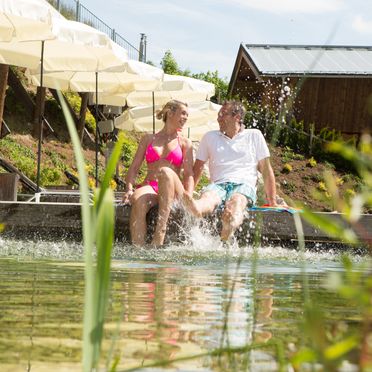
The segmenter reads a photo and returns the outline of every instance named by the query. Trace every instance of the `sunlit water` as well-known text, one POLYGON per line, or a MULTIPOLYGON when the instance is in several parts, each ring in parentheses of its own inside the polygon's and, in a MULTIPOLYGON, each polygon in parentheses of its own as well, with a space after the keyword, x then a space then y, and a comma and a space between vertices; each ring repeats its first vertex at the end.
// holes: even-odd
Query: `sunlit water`
MULTIPOLYGON (((324 289, 324 279, 329 272, 342 270, 337 251, 309 251, 302 253, 297 250, 278 247, 264 247, 257 249, 257 260, 252 247, 223 246, 217 239, 195 230, 188 245, 172 245, 162 249, 137 249, 117 243, 113 253, 111 298, 107 318, 103 360, 119 360, 118 371, 166 359, 201 354, 222 346, 240 346, 254 342, 282 341, 286 349, 300 342, 302 336, 298 326, 302 319, 303 309, 303 278, 308 279, 311 296, 328 315, 330 322, 355 319, 357 314, 351 306, 324 289)), ((0 240, 0 371, 65 371, 81 370, 81 350, 84 278, 83 249, 80 244, 63 242, 22 242, 15 240, 0 240)), ((145 370, 216 371, 230 370, 226 363, 235 363, 236 370, 259 371, 274 371, 278 368, 271 350, 261 349, 240 356, 233 362, 218 358, 204 357, 175 363, 169 367, 159 367, 145 370)), ((352 259, 358 262, 361 258, 355 255, 352 259)))

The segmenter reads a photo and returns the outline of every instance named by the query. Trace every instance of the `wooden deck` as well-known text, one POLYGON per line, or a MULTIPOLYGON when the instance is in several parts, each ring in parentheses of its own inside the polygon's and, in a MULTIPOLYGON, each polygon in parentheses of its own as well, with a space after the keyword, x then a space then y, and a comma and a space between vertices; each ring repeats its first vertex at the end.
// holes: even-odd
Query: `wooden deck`
MULTIPOLYGON (((5 226, 2 236, 20 239, 53 240, 59 239, 76 240, 82 240, 81 205, 77 202, 62 203, 58 202, 22 202, 2 201, 0 205, 0 220, 5 226)), ((270 242, 277 244, 293 244, 298 240, 294 222, 294 216, 288 212, 258 211, 251 211, 237 235, 238 240, 243 243, 252 242, 257 233, 263 243, 270 242)), ((171 215, 167 236, 167 241, 184 241, 188 234, 185 216, 180 212, 176 212, 171 215)), ((129 241, 129 222, 130 206, 116 205, 116 221, 115 234, 117 239, 121 241, 129 241)), ((340 244, 339 240, 330 238, 321 230, 310 225, 302 220, 305 239, 308 243, 327 243, 340 244)), ((218 219, 216 215, 196 223, 204 224, 217 234, 219 226, 218 219)), ((367 232, 372 232, 372 215, 363 215, 360 221, 360 226, 367 232)), ((149 236, 151 236, 157 211, 154 209, 149 212, 148 218, 149 224, 149 236)), ((342 220, 341 216, 336 213, 323 213, 333 219, 342 220)))

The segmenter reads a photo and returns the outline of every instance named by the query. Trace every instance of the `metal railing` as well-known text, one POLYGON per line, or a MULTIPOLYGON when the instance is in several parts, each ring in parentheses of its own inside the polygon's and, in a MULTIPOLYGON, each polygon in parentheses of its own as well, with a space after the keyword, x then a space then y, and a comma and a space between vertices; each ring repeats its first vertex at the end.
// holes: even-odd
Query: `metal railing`
POLYGON ((140 59, 140 51, 112 28, 109 26, 80 3, 80 0, 48 0, 48 2, 60 12, 64 16, 69 20, 73 20, 87 24, 102 32, 106 34, 114 41, 122 47, 127 50, 129 59, 142 60, 143 62, 143 55, 140 59))

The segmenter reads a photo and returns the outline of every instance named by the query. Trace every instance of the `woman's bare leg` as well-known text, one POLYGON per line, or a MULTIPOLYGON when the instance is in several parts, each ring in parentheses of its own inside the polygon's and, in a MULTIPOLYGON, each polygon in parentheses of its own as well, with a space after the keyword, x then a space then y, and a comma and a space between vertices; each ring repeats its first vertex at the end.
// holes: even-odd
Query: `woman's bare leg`
POLYGON ((221 217, 222 225, 221 235, 220 233, 221 240, 226 241, 232 236, 238 227, 242 224, 244 217, 244 213, 246 209, 248 203, 247 198, 243 195, 239 193, 234 193, 230 199, 226 201, 224 210, 221 217))
POLYGON ((196 200, 190 194, 185 192, 183 196, 183 202, 187 210, 196 217, 200 218, 207 214, 212 213, 215 209, 221 202, 221 200, 217 193, 213 191, 207 191, 201 195, 200 199, 196 200))
POLYGON ((183 195, 184 191, 183 185, 178 176, 173 170, 168 167, 164 167, 159 170, 158 177, 158 183, 159 191, 158 189, 159 204, 158 219, 156 227, 153 238, 151 244, 155 246, 159 246, 163 245, 166 232, 167 224, 172 205, 175 199, 179 198, 183 195))
POLYGON ((132 244, 137 246, 141 246, 145 245, 145 241, 147 230, 146 216, 151 207, 157 205, 158 201, 158 197, 152 187, 146 185, 135 190, 131 198, 130 229, 132 244))

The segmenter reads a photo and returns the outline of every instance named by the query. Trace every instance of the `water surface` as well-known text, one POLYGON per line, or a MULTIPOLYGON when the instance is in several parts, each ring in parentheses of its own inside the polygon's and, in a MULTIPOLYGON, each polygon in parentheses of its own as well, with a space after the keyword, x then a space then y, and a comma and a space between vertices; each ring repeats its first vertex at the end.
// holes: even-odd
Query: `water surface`
MULTIPOLYGON (((321 309, 325 310, 329 321, 355 322, 359 315, 353 307, 324 289, 324 281, 328 273, 342 270, 337 251, 309 251, 302 254, 296 250, 277 247, 259 248, 255 260, 253 247, 224 247, 215 239, 194 235, 195 242, 156 250, 137 249, 119 244, 115 245, 112 269, 112 290, 107 319, 103 360, 119 358, 118 371, 166 359, 201 354, 222 346, 241 346, 255 342, 267 343, 273 340, 280 340, 286 349, 300 342, 302 335, 299 328, 303 313, 303 279, 307 278, 311 296, 321 309)), ((15 240, 0 240, 0 371, 80 371, 84 280, 81 244, 62 242, 22 242, 15 240)), ((277 366, 271 349, 262 348, 232 360, 204 357, 176 363, 171 366, 150 370, 211 371, 228 370, 233 362, 237 370, 258 371, 276 371, 277 366)), ((361 258, 354 255, 353 260, 357 261, 361 258)))

